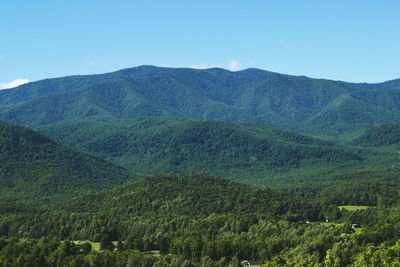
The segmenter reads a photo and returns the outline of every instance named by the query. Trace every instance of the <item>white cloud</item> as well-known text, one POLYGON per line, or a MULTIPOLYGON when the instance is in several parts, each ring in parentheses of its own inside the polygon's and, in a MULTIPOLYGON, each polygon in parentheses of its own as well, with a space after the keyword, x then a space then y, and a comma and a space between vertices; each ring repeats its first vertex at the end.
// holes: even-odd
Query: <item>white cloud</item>
POLYGON ((92 60, 88 60, 83 62, 85 63, 83 64, 90 65, 94 65, 96 62, 92 60))
POLYGON ((160 67, 164 67, 169 68, 172 66, 168 64, 161 64, 160 67))
POLYGON ((189 66, 190 68, 197 69, 203 69, 216 68, 220 68, 220 66, 218 65, 212 65, 207 63, 203 63, 198 65, 193 65, 189 66))
MULTIPOLYGON (((192 65, 188 67, 190 68, 197 69, 201 69, 218 68, 222 68, 220 65, 204 63, 197 65, 192 65)), ((237 71, 241 69, 242 65, 241 63, 236 60, 233 59, 229 61, 228 65, 228 69, 232 71, 237 71)))
POLYGON ((14 80, 8 83, 0 84, 0 90, 4 89, 8 89, 16 87, 29 82, 29 79, 18 79, 14 80))
POLYGON ((233 59, 231 61, 230 59, 229 65, 229 69, 232 71, 238 71, 242 65, 242 64, 237 61, 233 59))

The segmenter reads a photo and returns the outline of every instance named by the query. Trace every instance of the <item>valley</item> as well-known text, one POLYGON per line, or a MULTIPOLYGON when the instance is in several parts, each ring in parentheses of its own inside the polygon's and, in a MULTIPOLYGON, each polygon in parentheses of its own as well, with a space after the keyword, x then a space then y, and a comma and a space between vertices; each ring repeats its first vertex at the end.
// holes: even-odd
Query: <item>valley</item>
POLYGON ((377 84, 357 84, 281 74, 255 69, 233 72, 217 68, 202 70, 141 66, 105 74, 65 77, 38 81, 0 92, 0 263, 5 266, 107 266, 237 266, 244 260, 259 262, 264 266, 367 266, 373 261, 396 263, 399 237, 400 161, 399 157, 400 79, 377 84))

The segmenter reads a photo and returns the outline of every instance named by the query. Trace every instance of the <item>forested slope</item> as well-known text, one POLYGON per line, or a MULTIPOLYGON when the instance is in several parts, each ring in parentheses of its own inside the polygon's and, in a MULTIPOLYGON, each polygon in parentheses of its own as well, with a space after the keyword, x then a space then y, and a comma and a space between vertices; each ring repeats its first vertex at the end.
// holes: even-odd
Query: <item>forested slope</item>
MULTIPOLYGON (((134 180, 109 190, 80 197, 73 197, 70 202, 61 204, 65 209, 79 211, 89 211, 93 212, 102 211, 107 211, 111 209, 120 209, 137 215, 162 216, 167 217, 180 215, 191 216, 207 215, 213 213, 219 214, 226 213, 240 214, 261 213, 276 216, 286 216, 288 212, 301 216, 306 213, 309 219, 317 219, 320 207, 316 207, 317 211, 310 211, 315 207, 302 199, 269 189, 260 189, 220 178, 200 175, 163 174, 146 177, 134 180)), ((298 216, 297 220, 304 219, 298 216)))
POLYGON ((122 169, 105 162, 72 150, 56 143, 45 136, 25 128, 4 122, 0 121, 0 186, 1 198, 9 197, 18 198, 36 197, 55 194, 88 191, 110 187, 121 183, 129 179, 128 173, 122 169))
POLYGON ((316 169, 325 166, 334 166, 351 162, 357 164, 364 161, 360 151, 348 149, 342 146, 290 132, 283 131, 256 124, 235 124, 219 121, 202 121, 153 117, 146 117, 118 123, 100 122, 74 122, 53 124, 38 129, 43 133, 49 136, 58 142, 112 162, 131 170, 138 174, 171 173, 198 173, 209 174, 251 182, 256 179, 264 179, 268 185, 267 176, 275 171, 283 172, 289 169, 304 168, 316 169))
POLYGON ((38 127, 58 122, 80 120, 103 121, 114 122, 123 119, 130 119, 142 116, 165 116, 209 120, 222 120, 230 122, 257 122, 288 130, 311 134, 335 137, 349 135, 353 136, 377 123, 400 123, 400 87, 396 80, 378 84, 355 84, 319 79, 314 79, 302 76, 292 76, 254 69, 232 72, 217 68, 204 70, 161 68, 150 66, 142 66, 106 74, 69 77, 45 80, 27 84, 14 89, 0 92, 0 118, 30 127, 38 127))
POLYGON ((262 190, 213 177, 194 175, 158 175, 138 179, 112 189, 85 195, 76 195, 64 199, 59 197, 36 201, 34 205, 20 203, 0 206, 0 232, 4 237, 0 239, 0 258, 2 263, 24 265, 28 263, 35 266, 118 266, 130 264, 137 266, 174 266, 178 265, 201 266, 238 266, 241 259, 251 259, 269 266, 313 266, 317 265, 334 266, 367 266, 373 262, 395 264, 398 259, 399 217, 398 207, 373 207, 357 211, 340 210, 334 206, 322 205, 310 199, 302 199, 267 189, 262 190), (80 242, 76 240, 87 240, 100 242, 101 251, 91 251, 92 244, 80 242), (355 223, 361 227, 355 230, 350 225, 355 223))
POLYGON ((384 124, 370 129, 357 138, 351 142, 355 145, 376 147, 379 146, 383 146, 400 145, 400 124, 384 124))

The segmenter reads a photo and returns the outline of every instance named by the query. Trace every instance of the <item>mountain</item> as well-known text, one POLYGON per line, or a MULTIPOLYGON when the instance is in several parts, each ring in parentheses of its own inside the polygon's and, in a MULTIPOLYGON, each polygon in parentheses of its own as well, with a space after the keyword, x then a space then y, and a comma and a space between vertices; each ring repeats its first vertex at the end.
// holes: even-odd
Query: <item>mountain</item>
POLYGON ((110 164, 105 162, 72 150, 56 143, 43 135, 22 127, 0 121, 0 186, 1 198, 22 198, 43 196, 56 194, 78 192, 96 190, 105 188, 119 184, 127 180, 128 176, 127 172, 110 164))
POLYGON ((366 83, 354 83, 342 82, 345 86, 350 87, 356 89, 365 89, 370 90, 383 89, 387 89, 400 88, 400 79, 393 79, 395 80, 390 80, 385 82, 372 84, 366 83))
POLYGON ((353 143, 354 145, 363 146, 383 146, 400 145, 400 124, 385 124, 379 126, 373 127, 354 140, 353 143))
POLYGON ((202 70, 175 68, 162 68, 151 66, 142 66, 99 75, 74 76, 40 81, 26 84, 17 88, 0 92, 0 119, 34 128, 59 122, 81 120, 114 122, 144 116, 166 116, 178 118, 188 118, 206 120, 221 120, 231 122, 256 122, 284 129, 313 135, 337 137, 349 135, 355 136, 375 124, 380 123, 400 123, 400 81, 396 80, 378 84, 358 84, 310 78, 302 76, 292 76, 254 69, 232 72, 218 68, 202 70))
POLYGON ((115 123, 105 122, 66 122, 53 124, 37 129, 42 133, 63 144, 129 169, 139 175, 145 175, 157 173, 190 173, 207 174, 242 180, 253 181, 259 179, 268 184, 268 176, 276 171, 284 172, 290 169, 302 168, 317 169, 326 166, 337 166, 351 162, 355 164, 364 160, 358 151, 352 150, 321 140, 256 124, 236 124, 219 121, 204 121, 155 117, 141 117, 133 120, 115 123))

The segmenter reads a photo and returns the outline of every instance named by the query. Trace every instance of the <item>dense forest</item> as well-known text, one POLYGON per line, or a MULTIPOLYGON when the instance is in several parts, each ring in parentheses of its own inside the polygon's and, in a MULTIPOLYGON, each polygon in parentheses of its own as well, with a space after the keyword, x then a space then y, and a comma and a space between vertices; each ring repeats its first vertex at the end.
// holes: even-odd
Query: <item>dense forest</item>
POLYGON ((130 170, 136 174, 145 175, 157 173, 187 173, 210 174, 247 182, 267 185, 273 173, 278 172, 284 175, 289 169, 301 169, 310 171, 316 174, 321 172, 325 168, 329 168, 333 166, 337 169, 346 168, 350 163, 354 166, 362 166, 371 153, 361 149, 351 149, 328 142, 298 134, 279 130, 257 124, 235 124, 218 121, 203 121, 153 117, 143 117, 132 120, 117 123, 103 122, 67 122, 54 124, 40 128, 40 132, 63 144, 81 151, 103 159, 130 170))
POLYGON ((0 160, 1 164, 0 173, 0 199, 7 198, 21 198, 68 193, 80 191, 85 192, 113 186, 120 184, 129 179, 129 173, 125 170, 112 165, 106 162, 75 151, 56 143, 47 137, 26 128, 0 121, 0 160))
POLYGON ((368 130, 360 136, 353 141, 353 145, 366 146, 375 146, 373 147, 382 146, 395 146, 400 149, 400 124, 385 124, 378 126, 374 127, 368 130))
POLYGON ((0 128, 0 266, 242 266, 246 260, 260 266, 400 266, 400 160, 399 155, 400 79, 378 84, 358 84, 286 75, 254 69, 232 72, 217 68, 204 70, 160 68, 149 65, 98 75, 72 76, 29 83, 11 90, 0 90, 0 128))
POLYGON ((344 266, 350 264, 363 267, 371 262, 385 262, 392 266, 398 259, 399 247, 397 241, 400 234, 398 207, 377 206, 350 212, 333 205, 326 205, 265 189, 259 189, 218 178, 194 175, 159 175, 134 180, 124 185, 98 193, 65 198, 44 199, 33 202, 8 203, 1 207, 0 228, 3 237, 0 241, 1 246, 0 261, 11 266, 62 266, 124 266, 239 266, 240 260, 251 259, 269 266, 297 265, 344 266), (355 222, 359 228, 350 228, 355 222), (100 248, 92 250, 97 242, 100 248))
POLYGON ((165 116, 209 120, 221 120, 231 122, 257 122, 282 129, 334 138, 353 137, 377 123, 400 123, 400 90, 399 79, 379 84, 355 84, 319 79, 314 79, 302 76, 292 76, 255 69, 250 69, 234 72, 216 68, 203 70, 187 69, 161 68, 152 66, 141 66, 100 75, 74 76, 40 81, 23 85, 15 89, 0 91, 0 119, 35 128, 57 122, 82 120, 115 122, 121 119, 130 119, 142 116, 165 116))

